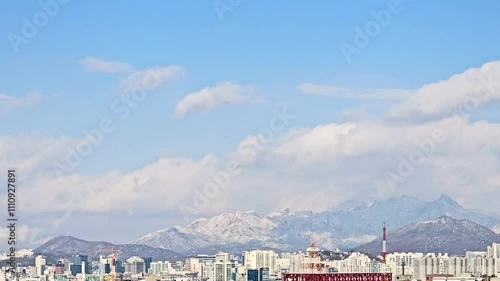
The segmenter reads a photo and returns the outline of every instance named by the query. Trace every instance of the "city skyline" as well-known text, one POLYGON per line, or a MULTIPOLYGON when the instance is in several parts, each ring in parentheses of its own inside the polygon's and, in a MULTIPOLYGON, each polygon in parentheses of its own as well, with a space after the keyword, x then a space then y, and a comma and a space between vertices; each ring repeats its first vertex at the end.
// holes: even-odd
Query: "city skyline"
POLYGON ((130 256, 118 260, 113 251, 108 255, 99 255, 97 259, 88 255, 74 254, 47 263, 43 255, 29 256, 35 260, 33 265, 17 267, 26 271, 20 276, 52 278, 66 278, 71 277, 84 280, 98 278, 134 279, 162 277, 185 279, 230 281, 257 280, 264 281, 294 278, 293 274, 320 274, 335 280, 344 273, 368 276, 378 273, 386 273, 389 281, 404 278, 411 280, 423 280, 427 278, 474 280, 478 278, 495 278, 500 271, 497 261, 500 257, 500 244, 494 243, 479 251, 466 251, 460 255, 448 255, 448 253, 396 252, 387 255, 387 260, 380 257, 373 257, 360 252, 324 251, 312 244, 304 251, 279 253, 273 250, 251 249, 235 254, 220 251, 212 254, 192 255, 178 259, 153 259, 149 257, 130 256), (264 269, 267 279, 256 276, 264 269))

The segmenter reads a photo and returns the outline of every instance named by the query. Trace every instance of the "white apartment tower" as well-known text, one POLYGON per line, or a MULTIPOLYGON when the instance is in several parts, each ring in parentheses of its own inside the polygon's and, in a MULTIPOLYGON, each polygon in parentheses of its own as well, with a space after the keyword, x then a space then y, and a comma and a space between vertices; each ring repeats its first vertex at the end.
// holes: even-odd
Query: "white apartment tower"
POLYGON ((487 256, 490 257, 496 258, 500 258, 500 243, 493 243, 492 246, 488 246, 487 249, 487 256))
POLYGON ((467 262, 467 258, 463 257, 456 256, 452 256, 444 260, 444 273, 446 274, 450 274, 455 276, 459 276, 464 273, 467 272, 468 267, 467 262))
POLYGON ((229 254, 227 253, 220 253, 216 255, 215 260, 213 272, 213 280, 216 281, 231 281, 232 265, 229 259, 229 254))
POLYGON ((244 264, 245 268, 256 269, 265 268, 269 268, 269 273, 272 275, 276 275, 278 271, 277 260, 277 255, 274 251, 270 250, 252 250, 243 252, 244 264))
POLYGON ((160 261, 156 262, 152 262, 149 271, 149 273, 153 275, 159 276, 164 275, 168 275, 170 272, 172 268, 170 262, 166 261, 160 261))
POLYGON ((46 262, 46 260, 42 257, 44 256, 39 255, 37 257, 36 255, 35 261, 36 273, 37 277, 44 275, 45 268, 46 262))
POLYGON ((302 272, 302 264, 305 258, 305 255, 301 252, 297 252, 299 253, 285 253, 281 254, 281 259, 285 259, 289 260, 288 265, 288 271, 293 273, 297 273, 302 272))

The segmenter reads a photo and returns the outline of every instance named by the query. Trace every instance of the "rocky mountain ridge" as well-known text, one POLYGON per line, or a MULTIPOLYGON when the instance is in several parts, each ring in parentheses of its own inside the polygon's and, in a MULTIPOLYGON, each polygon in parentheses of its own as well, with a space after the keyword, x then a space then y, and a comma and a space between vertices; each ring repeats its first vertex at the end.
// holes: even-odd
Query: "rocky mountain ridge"
POLYGON ((381 235, 382 222, 386 222, 390 231, 416 222, 436 219, 444 215, 459 219, 466 219, 485 226, 492 227, 500 223, 500 218, 477 211, 465 209, 447 195, 442 195, 436 200, 429 202, 406 196, 371 203, 351 201, 346 202, 330 210, 318 213, 307 211, 294 212, 288 209, 282 212, 266 214, 251 211, 243 212, 226 213, 207 219, 203 218, 195 221, 184 227, 177 227, 160 230, 146 235, 133 242, 162 248, 185 254, 207 253, 210 249, 233 250, 239 251, 251 248, 277 249, 284 251, 295 251, 303 249, 308 244, 315 241, 321 249, 351 249, 374 240, 381 235))

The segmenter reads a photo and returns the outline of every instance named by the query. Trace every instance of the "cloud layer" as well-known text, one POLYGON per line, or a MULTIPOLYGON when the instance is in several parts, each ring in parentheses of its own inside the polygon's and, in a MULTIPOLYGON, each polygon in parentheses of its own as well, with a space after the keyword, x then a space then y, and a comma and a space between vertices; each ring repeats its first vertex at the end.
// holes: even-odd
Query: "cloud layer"
MULTIPOLYGON (((388 125, 378 122, 355 122, 343 124, 332 123, 309 128, 291 130, 259 150, 253 162, 240 162, 243 173, 231 179, 231 183, 221 195, 210 199, 209 206, 202 211, 210 215, 228 209, 253 209, 252 205, 257 201, 269 211, 283 208, 320 210, 330 208, 336 203, 359 196, 369 199, 405 194, 432 198, 444 192, 475 207, 482 206, 484 198, 494 198, 500 195, 499 177, 500 125, 483 122, 471 123, 459 117, 445 120, 418 125, 388 125), (393 188, 388 184, 384 175, 388 172, 397 174, 402 159, 407 159, 413 152, 421 149, 420 144, 431 138, 436 128, 444 132, 445 142, 433 144, 432 153, 424 159, 422 165, 415 167, 415 172, 393 188), (331 194, 330 200, 320 200, 322 194, 331 194), (245 203, 233 199, 245 194, 245 203), (310 200, 315 193, 319 200, 310 200), (287 194, 294 194, 292 202, 287 194)), ((84 176, 76 173, 58 178, 51 174, 45 165, 63 154, 65 144, 77 140, 43 138, 37 137, 45 143, 31 148, 39 153, 27 154, 19 162, 25 173, 36 174, 43 170, 44 176, 29 177, 24 184, 26 192, 20 206, 27 213, 79 211, 95 213, 156 211, 178 212, 179 204, 191 202, 196 195, 195 190, 202 188, 230 160, 209 155, 199 159, 176 157, 165 157, 142 168, 129 172, 112 171, 98 176, 84 176)), ((0 143, 3 151, 17 155, 37 142, 28 135, 4 140, 0 143)), ((498 208, 491 204, 489 211, 500 212, 498 208)))
MULTIPOLYGON (((203 204, 192 217, 207 216, 230 210, 280 211, 286 209, 322 211, 348 199, 372 200, 408 194, 429 200, 445 192, 466 206, 500 214, 500 206, 491 199, 500 197, 500 124, 487 121, 470 121, 465 114, 455 111, 457 105, 467 105, 469 100, 474 100, 474 110, 499 99, 500 63, 492 62, 477 68, 470 69, 439 82, 425 85, 408 97, 404 98, 387 113, 377 119, 342 122, 329 122, 313 126, 285 127, 264 142, 262 135, 251 134, 221 155, 214 155, 209 152, 200 157, 168 156, 131 171, 110 170, 99 174, 83 174, 77 169, 58 178, 51 165, 55 161, 64 161, 68 148, 82 141, 74 137, 52 136, 45 133, 27 133, 14 136, 0 136, 0 165, 4 170, 13 166, 22 171, 23 199, 19 202, 20 208, 28 215, 43 213, 55 216, 55 230, 75 213, 95 215, 124 214, 163 214, 177 217, 182 224, 182 205, 203 204), (230 163, 236 163, 242 172, 230 177, 220 177, 230 163), (222 186, 209 185, 215 177, 228 183, 222 186), (406 122, 416 116, 423 117, 419 122, 406 122), (251 157, 242 157, 242 151, 246 151, 251 157), (389 181, 387 175, 391 175, 398 180, 389 181)), ((256 98, 254 87, 225 82, 189 94, 177 103, 174 116, 181 119, 199 110, 209 110, 221 105, 255 102, 256 98)), ((182 67, 166 66, 129 72, 121 85, 125 94, 133 94, 137 87, 156 88, 165 81, 185 73, 182 67)), ((324 94, 350 98, 377 98, 397 99, 412 93, 405 90, 362 90, 303 84, 300 89, 311 94, 324 94)), ((107 65, 100 70, 126 72, 124 66, 112 68, 107 65)), ((12 103, 12 99, 5 97, 5 101, 12 103)), ((261 132, 269 132, 269 128, 263 128, 261 132)))
POLYGON ((88 56, 80 60, 80 62, 84 67, 86 71, 94 72, 107 73, 129 73, 134 71, 134 68, 130 64, 122 62, 116 61, 108 61, 88 56))
POLYGON ((500 99, 500 61, 494 61, 485 64, 481 67, 477 68, 471 68, 459 74, 454 75, 447 79, 434 83, 427 84, 422 87, 413 95, 394 107, 389 114, 389 118, 403 119, 423 117, 431 117, 438 118, 457 114, 462 115, 473 112, 479 108, 479 107, 500 99))
POLYGON ((255 91, 253 87, 240 85, 230 82, 224 82, 212 87, 207 87, 201 90, 189 94, 177 103, 174 114, 175 118, 183 118, 193 112, 201 110, 208 110, 224 104, 234 104, 249 103, 255 101, 256 98, 254 93, 255 91))
POLYGON ((12 110, 19 108, 31 107, 36 105, 41 102, 42 98, 42 94, 38 91, 30 91, 23 97, 18 97, 10 95, 0 93, 0 114, 4 114, 12 110))
POLYGON ((186 73, 182 67, 174 65, 167 66, 157 66, 146 70, 142 70, 136 71, 130 74, 127 78, 122 81, 123 90, 125 94, 129 94, 135 91, 143 89, 148 90, 153 90, 157 88, 164 83, 168 81, 181 76, 186 73))

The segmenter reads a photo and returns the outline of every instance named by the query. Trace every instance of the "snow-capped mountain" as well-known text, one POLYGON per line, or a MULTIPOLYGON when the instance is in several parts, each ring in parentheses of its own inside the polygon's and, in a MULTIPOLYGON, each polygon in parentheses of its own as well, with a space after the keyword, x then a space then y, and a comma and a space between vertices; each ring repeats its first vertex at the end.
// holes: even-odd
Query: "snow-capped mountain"
POLYGON ((270 240, 269 231, 276 227, 276 223, 268 216, 249 211, 245 212, 225 213, 209 219, 198 219, 184 228, 176 227, 157 231, 147 235, 134 242, 136 244, 153 245, 174 251, 187 254, 199 253, 205 251, 210 253, 213 249, 229 251, 234 248, 252 246, 278 249, 285 246, 270 240))
MULTIPOLYGON (((448 216, 443 216, 436 220, 417 222, 388 233, 387 236, 389 252, 421 252, 423 253, 430 252, 456 254, 463 254, 467 250, 472 250, 483 251, 494 242, 500 242, 500 236, 486 227, 464 219, 458 220, 448 216)), ((374 241, 356 248, 355 250, 375 255, 379 255, 382 245, 381 238, 374 241)))
POLYGON ((440 197, 432 202, 427 202, 411 197, 394 198, 383 201, 376 201, 370 204, 362 202, 349 201, 327 211, 316 213, 309 211, 294 212, 287 209, 282 212, 267 214, 261 214, 253 211, 243 212, 226 213, 207 219, 199 219, 184 227, 176 227, 157 231, 142 237, 133 243, 160 247, 185 254, 190 254, 208 252, 212 249, 238 252, 245 249, 254 248, 265 248, 292 251, 302 250, 309 242, 316 242, 321 249, 350 249, 359 245, 370 242, 380 235, 383 222, 386 222, 389 230, 394 229, 416 222, 424 220, 432 220, 444 215, 448 215, 459 219, 465 219, 491 227, 500 223, 500 218, 466 209, 445 194, 440 197))

